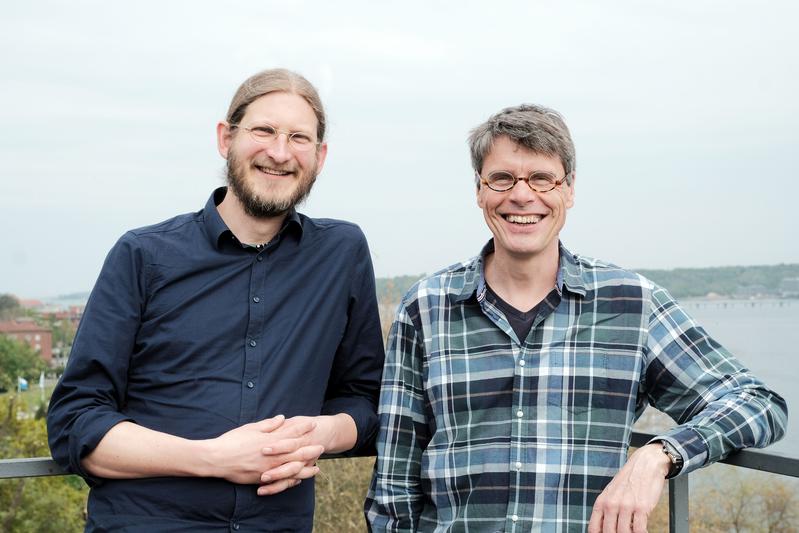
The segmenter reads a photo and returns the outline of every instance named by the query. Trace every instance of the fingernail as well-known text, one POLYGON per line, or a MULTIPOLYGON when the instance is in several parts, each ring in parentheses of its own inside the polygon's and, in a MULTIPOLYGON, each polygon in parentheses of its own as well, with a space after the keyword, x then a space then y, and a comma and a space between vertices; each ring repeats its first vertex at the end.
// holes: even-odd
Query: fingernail
POLYGON ((273 448, 269 447, 264 447, 266 448, 262 448, 262 453, 267 454, 272 452, 273 450, 273 448))

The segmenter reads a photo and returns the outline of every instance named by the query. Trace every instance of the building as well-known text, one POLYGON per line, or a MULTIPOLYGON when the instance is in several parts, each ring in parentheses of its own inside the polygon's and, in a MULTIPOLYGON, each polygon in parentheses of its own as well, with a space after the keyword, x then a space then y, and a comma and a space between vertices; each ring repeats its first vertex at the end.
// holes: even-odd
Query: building
POLYGON ((52 332, 49 328, 36 324, 32 319, 18 319, 14 320, 0 322, 0 334, 13 339, 24 342, 40 354, 42 358, 46 363, 51 364, 53 360, 52 343, 52 332))

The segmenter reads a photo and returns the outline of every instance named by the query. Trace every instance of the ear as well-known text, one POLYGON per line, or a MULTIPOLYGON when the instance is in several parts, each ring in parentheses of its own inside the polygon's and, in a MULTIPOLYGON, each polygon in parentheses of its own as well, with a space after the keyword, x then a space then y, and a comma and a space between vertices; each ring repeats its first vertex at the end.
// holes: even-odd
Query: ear
POLYGON ((227 160, 229 150, 232 143, 232 131, 227 122, 219 122, 216 127, 218 151, 223 158, 227 160))
POLYGON ((478 184, 476 190, 476 199, 478 207, 482 209, 484 208, 484 189, 485 189, 482 185, 478 184))
POLYGON ((322 143, 319 147, 316 154, 317 162, 317 175, 321 172, 325 162, 328 148, 327 143, 322 143))
POLYGON ((566 207, 569 208, 573 207, 574 203, 576 174, 572 172, 571 184, 563 188, 564 196, 565 194, 565 199, 566 207))

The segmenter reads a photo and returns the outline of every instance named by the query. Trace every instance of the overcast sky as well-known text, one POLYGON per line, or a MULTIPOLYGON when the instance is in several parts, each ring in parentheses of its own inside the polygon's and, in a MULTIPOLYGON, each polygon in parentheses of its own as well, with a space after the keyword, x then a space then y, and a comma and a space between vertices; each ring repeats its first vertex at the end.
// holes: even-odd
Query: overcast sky
POLYGON ((428 273, 477 253, 489 235, 476 204, 465 139, 470 129, 501 108, 523 102, 541 103, 563 112, 577 147, 576 201, 561 237, 568 248, 631 268, 665 268, 798 262, 799 100, 799 9, 793 1, 503 2, 331 2, 211 1, 61 2, 6 2, 0 22, 0 222, 2 229, 1 291, 25 297, 41 297, 91 289, 108 248, 127 230, 201 208, 214 188, 222 184, 223 162, 215 147, 215 127, 240 81, 261 68, 284 66, 301 72, 319 87, 330 117, 329 157, 303 213, 347 219, 360 224, 369 239, 377 276, 428 273))

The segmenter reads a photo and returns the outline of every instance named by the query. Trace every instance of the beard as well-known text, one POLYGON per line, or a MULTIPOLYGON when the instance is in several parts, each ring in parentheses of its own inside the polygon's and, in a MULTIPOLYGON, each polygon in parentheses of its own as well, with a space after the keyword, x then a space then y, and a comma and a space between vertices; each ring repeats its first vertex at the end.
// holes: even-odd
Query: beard
POLYGON ((226 166, 226 176, 228 187, 239 200, 247 214, 256 218, 271 218, 283 215, 306 199, 316 179, 318 166, 316 162, 306 173, 298 169, 296 178, 297 182, 293 191, 283 198, 266 198, 256 192, 251 183, 247 181, 245 164, 238 159, 232 150, 229 154, 226 166))

